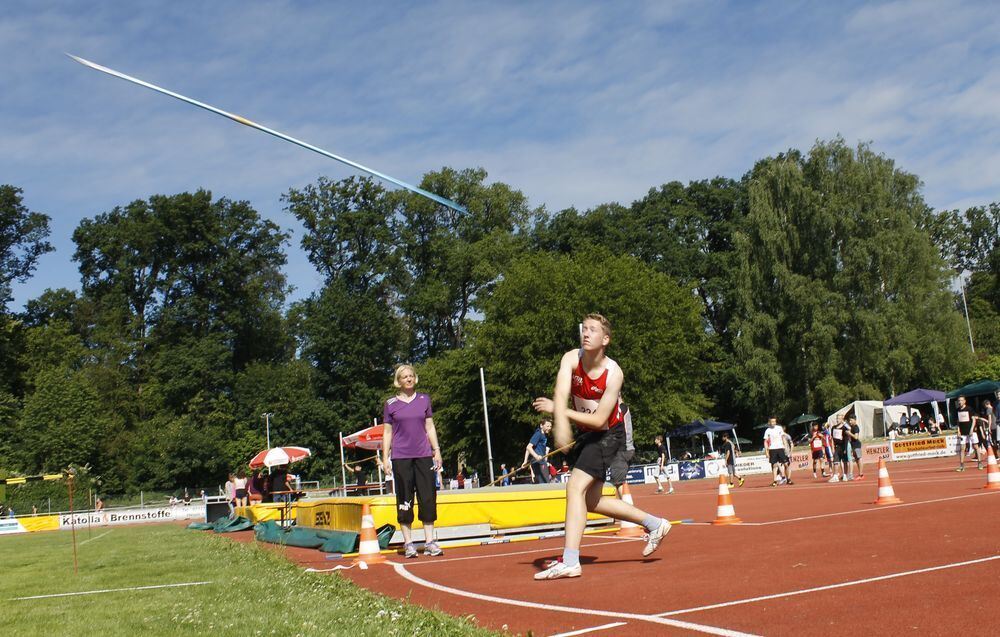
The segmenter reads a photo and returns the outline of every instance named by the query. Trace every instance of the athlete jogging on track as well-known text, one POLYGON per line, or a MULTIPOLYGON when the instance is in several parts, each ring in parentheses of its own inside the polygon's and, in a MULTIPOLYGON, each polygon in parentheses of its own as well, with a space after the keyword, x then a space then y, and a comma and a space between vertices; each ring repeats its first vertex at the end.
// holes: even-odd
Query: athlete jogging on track
POLYGON ((670 529, 669 522, 651 515, 614 497, 601 496, 607 470, 626 441, 619 400, 623 382, 622 369, 604 354, 612 336, 609 320, 598 314, 587 314, 582 324, 582 347, 565 353, 561 360, 553 398, 539 397, 532 404, 538 412, 553 414, 554 426, 553 431, 556 447, 563 447, 574 441, 570 424, 574 423, 581 432, 572 451, 573 467, 566 489, 566 521, 563 557, 534 576, 537 581, 581 576, 582 572, 579 559, 580 547, 588 511, 642 525, 648 531, 648 539, 642 553, 647 556, 654 552, 670 529), (574 408, 567 408, 571 398, 574 408))
POLYGON ((668 487, 668 494, 672 494, 674 490, 667 466, 667 449, 664 443, 664 439, 662 435, 655 436, 655 442, 657 446, 658 458, 658 466, 654 477, 657 484, 656 494, 661 494, 664 492, 662 479, 666 479, 668 487))

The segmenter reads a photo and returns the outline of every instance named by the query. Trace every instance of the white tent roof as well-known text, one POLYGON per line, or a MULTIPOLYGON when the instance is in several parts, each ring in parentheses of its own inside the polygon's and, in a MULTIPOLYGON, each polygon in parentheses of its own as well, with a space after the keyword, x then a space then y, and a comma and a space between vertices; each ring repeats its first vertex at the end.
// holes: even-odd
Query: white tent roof
POLYGON ((873 424, 877 415, 881 416, 886 428, 890 422, 898 422, 900 416, 907 413, 907 408, 903 406, 884 406, 882 401, 854 401, 836 411, 828 417, 827 423, 831 425, 835 424, 838 416, 844 416, 853 409, 858 421, 861 432, 861 437, 865 439, 874 437, 873 424))

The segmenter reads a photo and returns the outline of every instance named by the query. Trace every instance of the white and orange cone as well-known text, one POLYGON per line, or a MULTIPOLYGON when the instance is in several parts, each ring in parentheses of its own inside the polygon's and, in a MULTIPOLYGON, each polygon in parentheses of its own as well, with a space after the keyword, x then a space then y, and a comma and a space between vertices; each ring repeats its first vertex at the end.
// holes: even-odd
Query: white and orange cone
POLYGON ((382 555, 381 550, 375 530, 373 517, 369 503, 365 502, 362 506, 362 521, 358 554, 353 561, 354 564, 363 563, 370 564, 386 562, 386 558, 382 555))
POLYGON ((711 524, 716 525, 740 524, 743 521, 735 515, 735 511, 729 489, 728 481, 726 475, 719 475, 719 483, 717 513, 717 517, 711 524))
POLYGON ((878 468, 878 485, 877 498, 874 505, 885 505, 901 503, 903 501, 895 496, 894 492, 884 458, 880 458, 878 468))
POLYGON ((997 460, 991 445, 987 445, 987 450, 988 454, 987 461, 987 482, 983 489, 1000 490, 1000 466, 998 466, 997 460))
MULTIPOLYGON (((645 529, 641 526, 626 520, 620 520, 620 526, 619 530, 615 535, 619 537, 640 537, 646 533, 645 529)), ((631 505, 635 505, 629 487, 627 480, 622 486, 621 496, 621 500, 631 505)))

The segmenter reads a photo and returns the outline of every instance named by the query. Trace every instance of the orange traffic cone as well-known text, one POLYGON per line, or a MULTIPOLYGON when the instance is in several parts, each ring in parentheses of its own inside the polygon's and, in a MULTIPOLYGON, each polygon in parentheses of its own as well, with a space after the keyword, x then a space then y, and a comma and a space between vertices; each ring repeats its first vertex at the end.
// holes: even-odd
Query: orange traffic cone
MULTIPOLYGON (((615 535, 619 537, 639 537, 646 533, 645 529, 641 526, 626 520, 620 520, 620 529, 615 535)), ((631 505, 635 505, 630 492, 627 480, 622 486, 621 500, 631 505)))
POLYGON ((719 525, 738 524, 742 522, 741 518, 736 517, 731 495, 730 496, 728 481, 726 475, 719 475, 719 482, 718 500, 717 511, 717 518, 711 523, 714 525, 719 525))
POLYGON ((885 505, 901 503, 903 501, 896 497, 894 492, 886 465, 885 460, 880 457, 878 468, 878 485, 877 498, 874 505, 885 505))
POLYGON ((999 467, 991 445, 987 445, 988 456, 987 461, 987 483, 983 488, 993 490, 1000 490, 1000 465, 999 467))
POLYGON ((359 549, 358 555, 353 560, 353 564, 363 563, 370 564, 386 562, 386 558, 382 555, 377 536, 375 531, 374 522, 369 503, 365 502, 362 506, 362 520, 359 549))

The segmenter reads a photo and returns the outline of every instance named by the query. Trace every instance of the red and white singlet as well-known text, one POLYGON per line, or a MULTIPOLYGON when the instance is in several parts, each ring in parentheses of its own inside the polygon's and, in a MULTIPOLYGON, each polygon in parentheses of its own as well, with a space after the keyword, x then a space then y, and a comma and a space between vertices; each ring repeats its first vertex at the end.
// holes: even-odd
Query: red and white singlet
MULTIPOLYGON (((572 375, 571 392, 574 410, 583 413, 595 413, 606 389, 608 376, 610 371, 618 368, 618 364, 612 359, 605 357, 604 370, 596 379, 588 376, 583 366, 581 350, 578 364, 572 375)), ((621 402, 620 396, 602 430, 607 430, 622 423, 621 402)))

